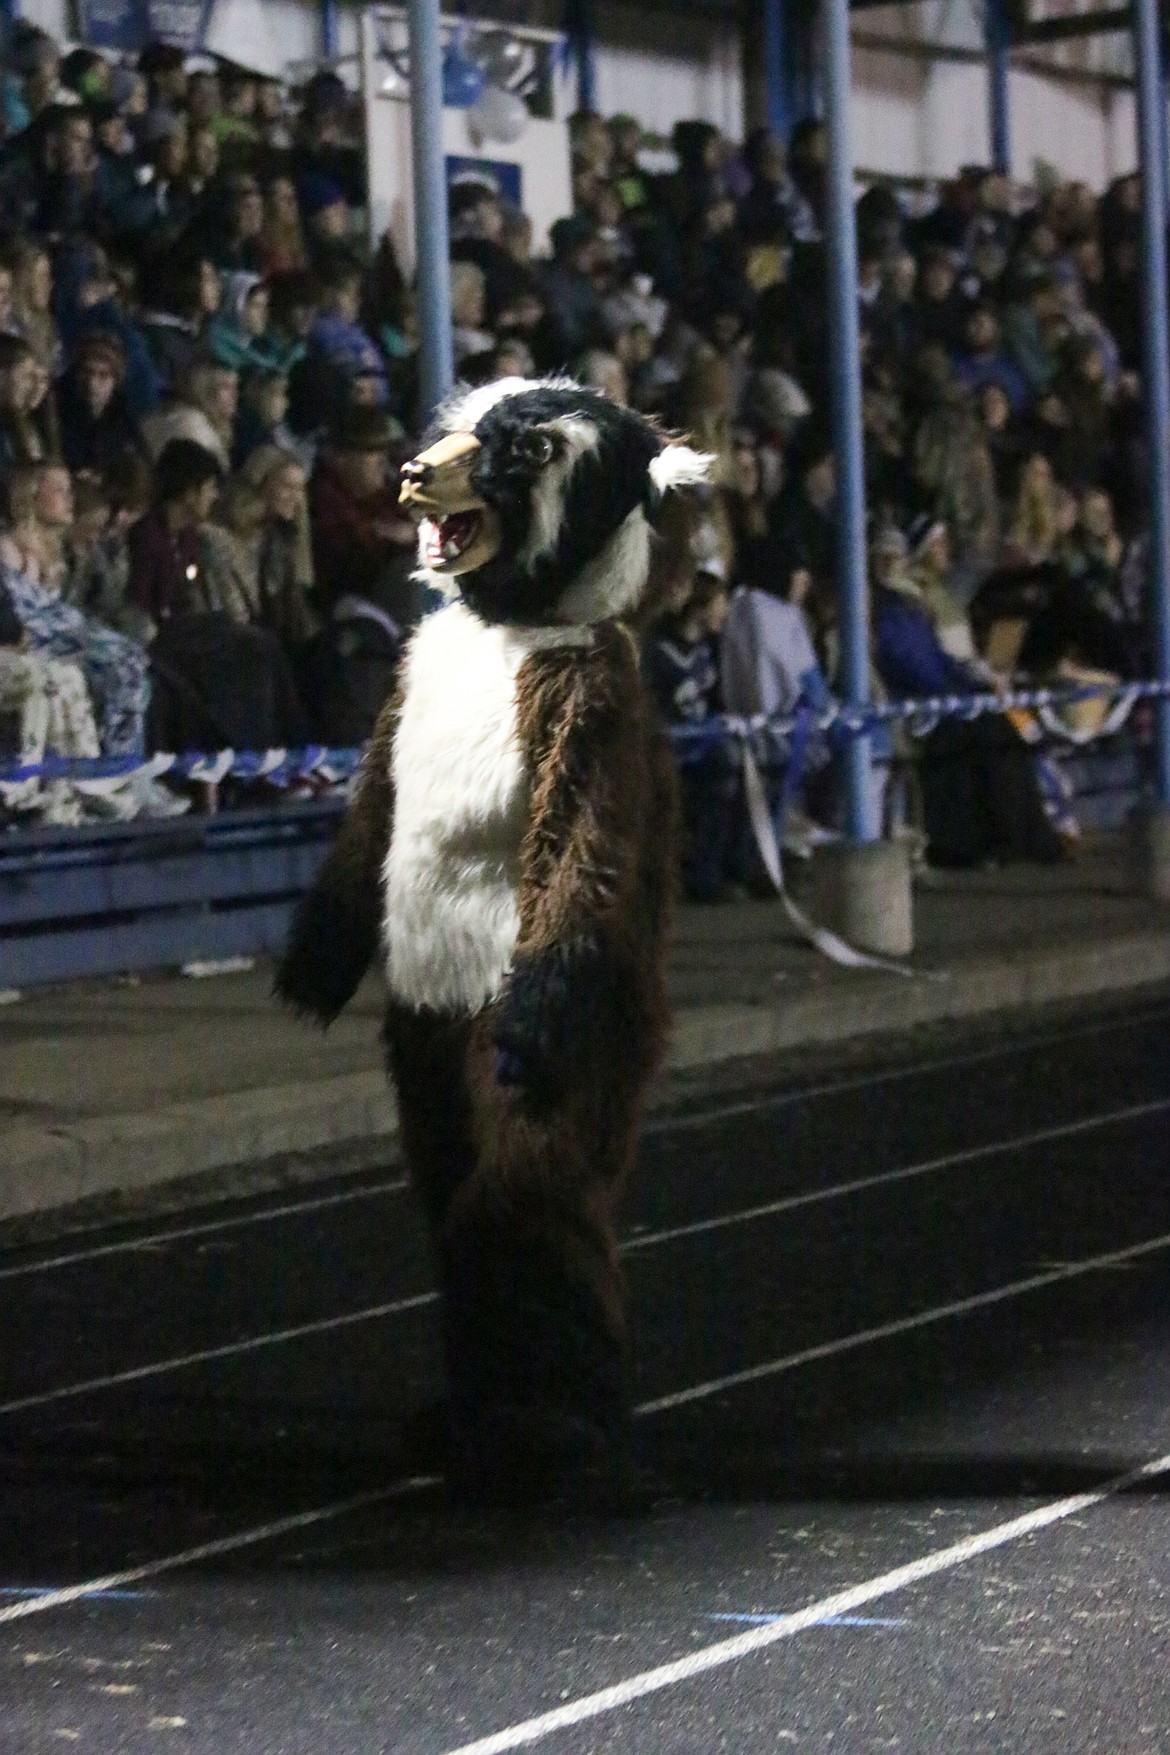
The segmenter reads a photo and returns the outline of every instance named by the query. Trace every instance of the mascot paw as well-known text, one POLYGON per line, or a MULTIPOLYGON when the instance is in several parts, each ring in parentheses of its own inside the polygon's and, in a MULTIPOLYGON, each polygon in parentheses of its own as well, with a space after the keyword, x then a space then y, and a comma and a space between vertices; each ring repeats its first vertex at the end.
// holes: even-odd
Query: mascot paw
POLYGON ((603 957, 595 940, 584 940, 570 946, 555 946, 544 952, 518 956, 501 999, 495 1035, 498 1052, 497 1079, 501 1085, 558 1090, 569 1077, 597 1013, 603 979, 603 957))

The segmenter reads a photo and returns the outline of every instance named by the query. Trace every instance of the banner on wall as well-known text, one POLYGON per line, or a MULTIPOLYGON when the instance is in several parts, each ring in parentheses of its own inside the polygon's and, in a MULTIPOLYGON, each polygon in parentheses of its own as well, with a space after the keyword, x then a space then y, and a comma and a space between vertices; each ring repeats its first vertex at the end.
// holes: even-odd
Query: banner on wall
POLYGON ((457 182, 474 180, 483 182, 494 189, 505 202, 518 209, 523 208, 523 169, 520 163, 449 154, 446 157, 447 180, 449 186, 457 182))
POLYGON ((81 40, 94 47, 127 53, 137 53, 150 41, 165 40, 191 52, 204 48, 214 0, 78 0, 78 20, 81 40))
POLYGON ((143 47, 147 37, 146 0, 78 0, 78 19, 80 40, 93 47, 126 53, 136 53, 143 47))

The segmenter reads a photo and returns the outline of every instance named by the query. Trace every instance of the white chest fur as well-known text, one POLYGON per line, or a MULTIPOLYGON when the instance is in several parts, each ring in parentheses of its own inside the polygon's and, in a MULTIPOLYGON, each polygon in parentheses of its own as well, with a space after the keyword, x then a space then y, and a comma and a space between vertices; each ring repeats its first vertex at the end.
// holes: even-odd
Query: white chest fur
POLYGON ((528 819, 529 785, 517 725, 517 675, 524 658, 537 646, 581 642, 583 630, 522 630, 486 626, 457 601, 428 617, 419 627, 405 659, 404 698, 393 750, 394 826, 384 868, 384 937, 389 985, 396 996, 408 1004, 448 1013, 477 1013, 497 995, 509 970, 517 938, 520 849, 528 819))

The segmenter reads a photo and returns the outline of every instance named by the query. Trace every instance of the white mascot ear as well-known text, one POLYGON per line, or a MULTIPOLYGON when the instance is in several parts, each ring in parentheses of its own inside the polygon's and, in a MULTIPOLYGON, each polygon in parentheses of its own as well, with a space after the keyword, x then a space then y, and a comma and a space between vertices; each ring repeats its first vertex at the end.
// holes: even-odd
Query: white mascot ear
POLYGON ((713 454, 700 453, 685 444, 669 444, 652 459, 648 467, 650 477, 658 494, 664 494, 670 490, 702 485, 710 480, 717 460, 713 454))

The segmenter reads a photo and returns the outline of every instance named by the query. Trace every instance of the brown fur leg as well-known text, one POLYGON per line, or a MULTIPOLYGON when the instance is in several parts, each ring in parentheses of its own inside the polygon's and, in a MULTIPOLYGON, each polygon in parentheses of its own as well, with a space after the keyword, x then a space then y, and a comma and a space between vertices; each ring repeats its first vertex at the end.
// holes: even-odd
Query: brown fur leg
POLYGON ((624 1310, 612 1210, 613 1189, 627 1154, 612 1116, 601 1131, 584 1116, 533 1109, 521 1095, 497 1086, 489 1016, 472 1023, 426 1016, 391 1005, 385 1037, 399 1099, 403 1142, 414 1181, 430 1220, 440 1279, 452 1482, 458 1491, 478 1501, 529 1504, 548 1497, 611 1501, 622 1492, 628 1466, 629 1408, 624 1310))
POLYGON ((449 1347, 452 1430, 464 1486, 477 1498, 528 1503, 545 1496, 609 1500, 623 1492, 629 1465, 629 1390, 624 1308, 612 1207, 615 1182, 623 1164, 610 1131, 603 1142, 569 1110, 533 1109, 522 1094, 496 1085, 490 1019, 478 1020, 469 1045, 469 1076, 478 1147, 476 1173, 456 1191, 443 1229, 442 1250, 449 1347))

